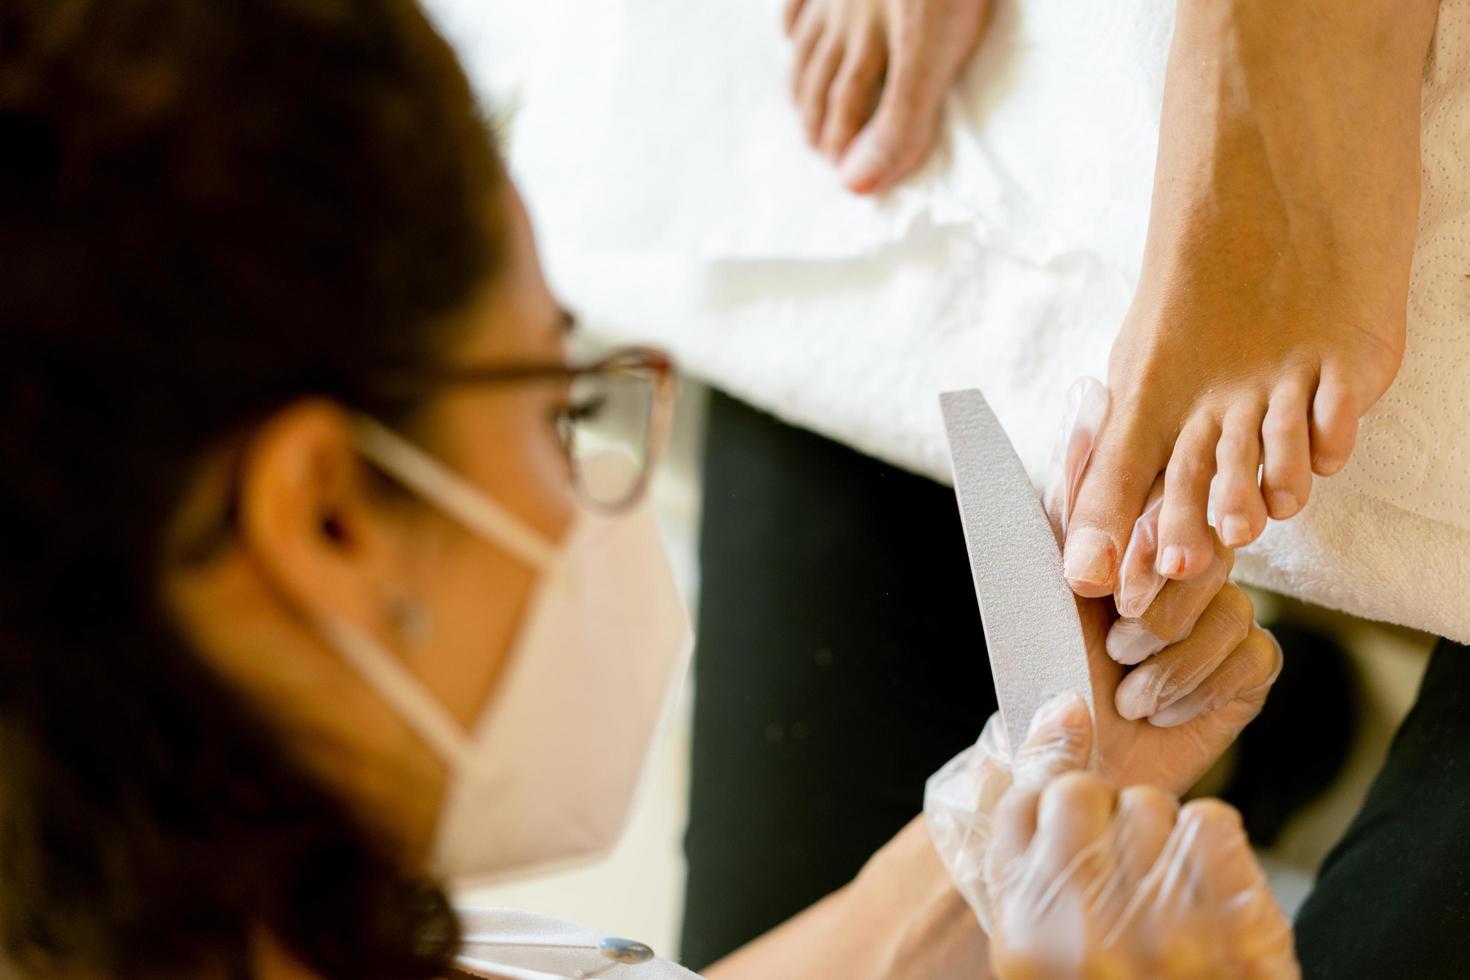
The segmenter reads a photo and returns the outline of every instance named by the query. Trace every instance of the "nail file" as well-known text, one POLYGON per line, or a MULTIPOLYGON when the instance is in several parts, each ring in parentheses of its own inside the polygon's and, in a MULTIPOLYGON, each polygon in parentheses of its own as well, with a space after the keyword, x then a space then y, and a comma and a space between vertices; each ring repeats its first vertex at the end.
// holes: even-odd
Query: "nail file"
POLYGON ((1076 692, 1092 703, 1087 653, 1074 596, 1063 575, 1062 558, 1052 526, 1017 453, 981 392, 974 389, 941 394, 940 403, 951 455, 955 488, 1000 709, 1011 746, 1021 746, 1034 712, 1058 693, 1076 692))

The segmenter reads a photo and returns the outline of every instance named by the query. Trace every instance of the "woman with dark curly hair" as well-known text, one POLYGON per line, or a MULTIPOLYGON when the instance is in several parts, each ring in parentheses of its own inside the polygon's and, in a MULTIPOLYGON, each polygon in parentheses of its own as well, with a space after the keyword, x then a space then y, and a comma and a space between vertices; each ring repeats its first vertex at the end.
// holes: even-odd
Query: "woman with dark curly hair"
MULTIPOLYGON (((442 883, 521 873, 600 852, 617 836, 654 722, 689 636, 642 494, 667 424, 671 365, 656 351, 630 348, 578 367, 564 360, 565 314, 545 288, 522 207, 497 158, 456 59, 410 0, 5 0, 0 7, 0 918, 4 957, 29 976, 86 977, 689 976, 640 946, 514 913, 455 913, 442 883), (598 433, 626 453, 590 453, 586 422, 603 414, 598 433)), ((892 977, 970 975, 984 969, 986 942, 914 822, 850 886, 710 973, 711 977, 854 976, 854 962, 892 977)), ((1253 698, 1274 661, 1257 631, 1221 640, 1253 698)), ((1224 745, 1255 708, 1237 704, 1216 737, 1224 745)))

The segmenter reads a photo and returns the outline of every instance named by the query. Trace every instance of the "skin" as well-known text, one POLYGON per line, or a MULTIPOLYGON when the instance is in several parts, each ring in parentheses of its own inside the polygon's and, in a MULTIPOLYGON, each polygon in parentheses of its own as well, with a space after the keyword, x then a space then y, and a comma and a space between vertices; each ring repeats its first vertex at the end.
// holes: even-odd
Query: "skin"
POLYGON ((1421 75, 1437 12, 1437 0, 1348 0, 1332 3, 1253 0, 1181 0, 1166 80, 1160 151, 1140 285, 1112 351, 1108 377, 1114 402, 1079 491, 1066 546, 1066 573, 1078 594, 1098 597, 1114 590, 1119 558, 1156 478, 1164 480, 1157 571, 1179 579, 1199 574, 1211 564, 1210 512, 1225 544, 1235 549, 1254 541, 1270 518, 1286 520, 1306 505, 1314 477, 1340 472, 1353 450, 1359 417, 1389 388, 1403 358, 1408 279, 1417 219, 1421 75))
POLYGON ((787 0, 784 17, 785 30, 793 45, 792 91, 809 143, 839 166, 839 179, 853 193, 874 194, 887 190, 923 164, 937 139, 943 96, 978 47, 989 16, 990 0, 787 0))
MULTIPOLYGON (((249 433, 206 455, 171 530, 181 557, 163 570, 164 599, 208 664, 259 703, 319 776, 400 845, 405 866, 420 866, 429 850, 447 774, 438 757, 325 641, 316 624, 332 616, 371 631, 466 726, 476 719, 496 687, 535 579, 529 568, 410 496, 389 491, 354 448, 350 415, 330 401, 306 401, 286 406, 249 433), (389 610, 403 597, 420 605, 431 625, 426 640, 397 635, 389 610), (239 517, 231 534, 202 561, 187 544, 218 527, 232 497, 239 517)), ((830 975, 892 979, 984 974, 988 951, 984 935, 938 862, 921 821, 917 819, 874 856, 851 884, 709 971, 712 980, 763 980, 830 975)), ((551 418, 567 396, 561 385, 547 384, 454 387, 435 395, 404 433, 553 541, 562 539, 574 513, 574 496, 551 418)), ((1104 649, 1110 616, 1104 602, 1084 606, 1084 624, 1097 665, 1100 743, 1118 756, 1110 775, 1130 781, 1191 782, 1254 714, 1276 670, 1258 630, 1206 632, 1209 655, 1224 666, 1196 685, 1215 694, 1198 718, 1176 728, 1160 728, 1110 712, 1122 671, 1104 649)), ((496 206, 511 216, 506 266, 464 312, 453 364, 478 365, 562 359, 564 314, 544 282, 528 221, 508 184, 496 206)), ((1236 601, 1224 590, 1206 596, 1197 584, 1170 583, 1170 630, 1185 632, 1215 604, 1236 601)), ((266 935, 257 937, 255 969, 265 980, 299 980, 312 976, 266 935)))

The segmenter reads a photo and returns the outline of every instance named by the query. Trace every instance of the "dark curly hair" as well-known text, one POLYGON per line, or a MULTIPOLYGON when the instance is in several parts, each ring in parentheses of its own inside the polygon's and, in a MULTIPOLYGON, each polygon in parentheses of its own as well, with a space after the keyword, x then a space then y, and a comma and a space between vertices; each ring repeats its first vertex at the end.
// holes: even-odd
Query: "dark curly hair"
POLYGON ((37 973, 72 965, 118 977, 249 976, 249 937, 262 928, 314 972, 326 977, 433 977, 446 967, 458 935, 442 891, 403 868, 395 850, 306 769, 257 709, 210 672, 161 608, 164 533, 190 473, 208 450, 296 399, 318 395, 393 418, 412 410, 375 395, 373 378, 434 365, 453 339, 447 324, 495 267, 502 231, 490 201, 502 172, 460 66, 412 0, 0 0, 0 938, 4 956, 37 973))

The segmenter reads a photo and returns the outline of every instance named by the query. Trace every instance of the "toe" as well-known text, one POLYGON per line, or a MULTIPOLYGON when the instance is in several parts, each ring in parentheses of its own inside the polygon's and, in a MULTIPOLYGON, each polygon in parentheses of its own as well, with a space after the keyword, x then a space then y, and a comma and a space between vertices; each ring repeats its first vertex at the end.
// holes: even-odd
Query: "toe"
POLYGON ((1174 446, 1165 474, 1165 495, 1160 517, 1159 572, 1167 577, 1176 579, 1189 578, 1208 567, 1212 557, 1211 533, 1208 524, 1208 506, 1210 486, 1216 470, 1216 448, 1221 432, 1220 424, 1212 417, 1200 413, 1189 421, 1174 446))
POLYGON ((793 36, 803 7, 807 4, 808 0, 786 0, 783 10, 783 30, 789 38, 793 36))
POLYGON ((1259 471, 1261 455, 1260 435, 1264 410, 1258 405, 1247 403, 1234 407, 1226 417, 1216 449, 1217 474, 1212 489, 1212 508, 1223 544, 1231 548, 1245 547, 1264 530, 1267 515, 1259 484, 1259 471))
POLYGON ((829 91, 823 130, 820 140, 820 149, 834 160, 840 159, 856 135, 872 116, 877 105, 886 64, 886 49, 881 33, 874 28, 849 42, 847 55, 837 73, 829 91))
POLYGON ((1320 476, 1330 476, 1340 471, 1346 463, 1354 447, 1358 423, 1358 409, 1352 386, 1343 373, 1326 366, 1323 371, 1312 405, 1310 429, 1312 470, 1320 476))
POLYGON ((1306 502, 1311 491, 1312 473, 1308 420, 1310 408, 1309 386, 1303 381, 1293 381, 1282 385, 1272 395, 1262 425, 1261 436, 1264 456, 1263 465, 1262 489, 1269 516, 1276 520, 1285 520, 1299 512, 1306 502))
POLYGON ((843 184, 854 193, 875 194, 886 190, 913 171, 927 156, 935 140, 943 88, 917 68, 894 61, 883 86, 878 107, 870 122, 853 141, 841 162, 839 175, 843 184))
POLYGON ((1149 493, 1166 458, 1167 445, 1155 437, 1147 427, 1136 423, 1139 417, 1122 408, 1104 424, 1076 494, 1067 533, 1064 555, 1064 570, 1069 583, 1080 596, 1095 597, 1108 594, 1116 587, 1117 573, 1136 520, 1144 508, 1149 493))
POLYGON ((823 131, 830 90, 845 53, 845 47, 840 35, 829 31, 817 43, 799 78, 797 101, 808 140, 812 146, 817 147, 823 131))
POLYGON ((791 31, 792 53, 790 83, 793 100, 800 106, 803 82, 817 45, 825 36, 825 25, 822 19, 814 13, 816 4, 808 4, 797 19, 791 31))

